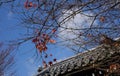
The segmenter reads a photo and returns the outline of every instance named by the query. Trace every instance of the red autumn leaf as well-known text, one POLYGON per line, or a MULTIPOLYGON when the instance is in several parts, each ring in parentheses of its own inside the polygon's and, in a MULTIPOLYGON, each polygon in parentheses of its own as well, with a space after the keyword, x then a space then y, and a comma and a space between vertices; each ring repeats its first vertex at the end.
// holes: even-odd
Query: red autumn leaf
POLYGON ((48 65, 49 64, 51 66, 53 64, 52 61, 49 61, 48 65))
POLYGON ((51 43, 56 43, 56 41, 51 39, 48 41, 51 43))
POLYGON ((52 33, 55 33, 56 31, 56 29, 52 29, 52 33))
POLYGON ((37 44, 36 47, 41 53, 43 51, 43 47, 42 44, 37 44))
POLYGON ((42 52, 43 48, 39 47, 41 48, 38 48, 39 51, 42 52))
POLYGON ((31 7, 33 6, 33 3, 31 2, 29 2, 28 6, 31 7))
POLYGON ((40 32, 38 32, 38 36, 40 36, 40 32))
POLYGON ((47 50, 47 46, 44 46, 43 49, 43 51, 46 51, 47 50))
POLYGON ((100 17, 100 21, 103 22, 105 21, 105 17, 101 16, 103 17, 100 17))
POLYGON ((34 43, 38 41, 40 41, 36 38, 35 38, 31 41, 34 42, 34 43))
POLYGON ((27 10, 29 8, 28 5, 29 1, 27 0, 26 1, 24 4, 24 6, 27 10))
POLYGON ((52 56, 52 54, 49 55, 52 56))
POLYGON ((26 0, 25 4, 24 2, 24 6, 26 9, 30 9, 28 8, 33 7, 33 3, 28 1, 29 0, 26 0))
POLYGON ((36 47, 40 52, 45 51, 47 50, 47 46, 43 43, 38 43, 37 45, 36 43, 36 47))
POLYGON ((49 40, 50 39, 49 35, 45 34, 42 34, 42 36, 45 40, 49 40))
POLYGON ((50 38, 47 34, 45 37, 45 40, 49 40, 50 38))

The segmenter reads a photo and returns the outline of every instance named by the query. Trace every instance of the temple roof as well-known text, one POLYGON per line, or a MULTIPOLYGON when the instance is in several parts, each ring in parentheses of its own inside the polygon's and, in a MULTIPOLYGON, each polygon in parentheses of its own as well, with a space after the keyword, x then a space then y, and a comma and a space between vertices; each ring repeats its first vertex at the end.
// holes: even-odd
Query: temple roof
POLYGON ((70 76, 67 74, 75 73, 73 72, 81 71, 85 69, 85 67, 88 67, 88 65, 92 64, 92 65, 97 62, 98 62, 98 63, 106 58, 108 58, 115 54, 116 53, 120 53, 120 47, 116 46, 104 45, 105 44, 101 45, 95 48, 82 53, 80 53, 74 56, 64 60, 60 62, 56 63, 49 67, 45 69, 42 69, 44 70, 38 72, 37 76, 70 76))

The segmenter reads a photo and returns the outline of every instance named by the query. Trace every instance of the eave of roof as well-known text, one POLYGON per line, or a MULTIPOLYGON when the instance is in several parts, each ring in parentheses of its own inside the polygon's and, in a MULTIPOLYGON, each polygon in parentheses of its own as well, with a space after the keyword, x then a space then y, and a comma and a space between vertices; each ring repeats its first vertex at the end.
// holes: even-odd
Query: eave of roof
POLYGON ((99 61, 107 57, 109 57, 115 53, 118 52, 120 53, 120 47, 112 47, 108 45, 101 45, 97 47, 88 51, 81 53, 80 53, 76 55, 66 59, 62 61, 52 65, 52 66, 49 67, 43 70, 36 75, 39 76, 55 76, 62 75, 66 73, 72 72, 74 70, 82 70, 82 67, 84 67, 90 64, 92 64, 96 62, 97 61, 99 61))

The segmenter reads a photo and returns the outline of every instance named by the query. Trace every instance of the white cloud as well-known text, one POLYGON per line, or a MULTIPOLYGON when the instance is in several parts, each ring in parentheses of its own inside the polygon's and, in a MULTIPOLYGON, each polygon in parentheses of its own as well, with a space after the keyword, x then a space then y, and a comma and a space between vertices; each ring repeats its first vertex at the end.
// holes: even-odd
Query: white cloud
MULTIPOLYGON (((78 14, 74 16, 74 17, 67 21, 63 24, 60 26, 63 28, 59 28, 59 31, 63 31, 60 33, 59 32, 59 36, 63 37, 64 35, 65 38, 73 38, 75 34, 72 32, 78 32, 78 30, 71 30, 74 29, 82 29, 86 27, 90 27, 90 23, 91 24, 93 20, 93 16, 92 18, 86 16, 82 14, 78 14), (67 28, 69 29, 66 29, 67 28), (72 36, 73 37, 71 37, 71 36, 72 36)), ((64 16, 59 19, 62 20, 66 17, 67 17, 68 14, 64 14, 66 15, 62 15, 64 16)), ((91 15, 92 15, 92 13, 88 13, 91 15)), ((66 13, 67 13, 67 12, 66 11, 66 13)), ((70 13, 71 13, 71 12, 70 11, 70 13)))
MULTIPOLYGON (((58 36, 62 38, 62 40, 70 40, 68 41, 70 45, 70 41, 73 45, 73 42, 78 39, 80 40, 81 38, 81 40, 85 37, 80 36, 82 37, 80 38, 77 37, 79 36, 82 31, 83 33, 83 30, 72 30, 75 29, 80 29, 89 28, 92 23, 94 19, 93 15, 95 15, 91 12, 87 12, 83 13, 84 12, 74 15, 74 17, 72 17, 72 18, 68 20, 64 20, 64 21, 59 29, 60 34, 59 32, 58 36), (75 40, 73 40, 74 38, 75 40)), ((67 13, 63 14, 63 16, 57 21, 60 22, 67 17, 72 13, 74 12, 67 10, 69 11, 66 10, 62 11, 67 13)), ((65 44, 68 44, 66 41, 65 44)), ((96 24, 96 22, 93 23, 96 24)))
MULTIPOLYGON (((86 46, 82 44, 86 41, 83 40, 87 37, 83 36, 81 36, 79 35, 85 32, 81 29, 87 28, 91 28, 90 27, 92 23, 94 21, 94 23, 93 24, 93 25, 97 25, 97 21, 95 21, 94 20, 95 16, 94 18, 94 14, 91 12, 82 12, 80 13, 73 16, 75 17, 72 17, 68 20, 64 20, 63 24, 62 22, 60 29, 59 27, 59 31, 58 36, 60 37, 60 41, 62 41, 61 45, 62 44, 72 49, 73 50, 79 50, 77 49, 81 50, 80 49, 79 47, 84 47, 86 46), (78 46, 76 46, 77 44, 78 46), (73 49, 74 48, 76 49, 73 49)), ((68 10, 68 11, 66 10, 62 11, 67 13, 63 14, 63 16, 57 21, 60 22, 65 18, 67 17, 72 13, 74 12, 68 10)))

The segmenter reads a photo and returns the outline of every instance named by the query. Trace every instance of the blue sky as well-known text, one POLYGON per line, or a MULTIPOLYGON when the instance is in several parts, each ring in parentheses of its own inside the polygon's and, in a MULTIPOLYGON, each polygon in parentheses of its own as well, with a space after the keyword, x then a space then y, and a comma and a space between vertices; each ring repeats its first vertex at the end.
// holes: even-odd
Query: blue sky
MULTIPOLYGON (((36 74, 37 72, 38 67, 42 65, 41 63, 42 63, 40 58, 38 56, 37 58, 36 50, 33 43, 31 41, 27 41, 29 42, 24 43, 15 50, 15 64, 13 68, 14 69, 16 70, 16 76, 32 76, 36 74)), ((3 7, 0 7, 0 34, 1 38, 0 36, 0 41, 3 42, 7 43, 12 40, 16 40, 20 38, 24 38, 23 37, 25 33, 26 35, 27 29, 20 26, 22 25, 21 23, 18 19, 18 17, 22 17, 18 14, 17 15, 12 12, 11 9, 5 6, 1 6, 3 7)), ((58 46, 54 44, 53 45, 49 45, 48 48, 47 53, 50 54, 52 53, 54 55, 51 57, 46 59, 47 61, 51 61, 54 57, 55 58, 59 61, 71 56, 74 55, 73 51, 71 51, 68 49, 62 46, 58 46)), ((76 15, 74 19, 70 19, 72 20, 71 22, 69 21, 61 26, 72 28, 84 28, 83 24, 87 21, 87 23, 90 23, 85 25, 87 26, 85 27, 88 27, 91 22, 92 19, 88 19, 90 18, 84 16, 80 14, 76 15), (81 25, 77 26, 75 26, 76 23, 81 25)), ((61 30, 65 30, 59 34, 60 37, 64 37, 66 41, 67 39, 68 40, 74 37, 76 37, 76 35, 75 35, 71 32, 70 31, 70 30, 63 29, 59 29, 59 31, 61 30)), ((67 41, 70 43, 72 43, 72 41, 67 41)), ((67 16, 66 15, 64 16, 63 14, 63 18, 67 16)), ((69 44, 66 42, 65 42, 65 44, 69 44)), ((91 14, 92 16, 92 13, 88 13, 91 14)), ((67 11, 70 12, 72 11, 67 11)))
MULTIPOLYGON (((15 64, 13 68, 14 69, 16 70, 16 75, 19 76, 32 76, 37 73, 38 66, 41 66, 40 59, 37 59, 35 58, 36 54, 35 52, 36 50, 32 42, 31 41, 27 41, 29 42, 22 44, 19 48, 14 51, 16 51, 15 54, 16 52, 15 57, 15 64)), ((0 16, 0 41, 3 42, 7 43, 12 40, 15 40, 19 38, 23 38, 22 37, 24 33, 25 35, 26 29, 19 26, 20 25, 20 21, 17 18, 15 14, 14 16, 14 12, 13 14, 10 9, 5 7, 6 6, 2 6, 1 8, 0 6, 0 13, 1 11, 0 16)), ((65 47, 58 46, 52 45, 54 46, 49 46, 49 53, 54 53, 53 58, 57 58, 59 60, 63 59, 72 55, 73 55, 73 52, 71 52, 66 49, 63 48, 65 47)), ((46 60, 50 60, 49 58, 46 60)))
MULTIPOLYGON (((39 66, 43 65, 41 64, 41 60, 38 56, 36 59, 37 53, 36 55, 36 50, 33 43, 31 41, 27 41, 29 42, 24 43, 20 46, 19 47, 19 48, 15 50, 16 52, 15 57, 15 61, 16 63, 14 67, 13 68, 17 71, 16 74, 18 76, 32 76, 36 74, 37 72, 38 66, 39 66)), ((19 16, 19 14, 15 15, 10 9, 4 6, 0 8, 0 12, 3 12, 1 13, 0 14, 0 32, 1 38, 0 36, 0 41, 7 42, 12 40, 16 40, 23 37, 24 33, 25 35, 27 31, 26 28, 20 27, 22 24, 19 23, 21 22, 17 19, 19 16)), ((47 53, 50 54, 52 53, 53 55, 51 59, 51 57, 45 60, 50 61, 54 58, 55 58, 59 61, 71 56, 74 55, 73 51, 71 51, 66 48, 62 46, 58 46, 53 44, 53 45, 48 46, 48 48, 47 53)), ((87 21, 85 20, 89 21, 88 23, 92 22, 88 20, 90 19, 86 17, 81 15, 78 15, 74 17, 77 17, 73 19, 75 20, 74 22, 78 24, 83 24, 83 22, 87 21), (83 20, 78 20, 81 19, 83 20)), ((74 35, 74 34, 70 32, 68 34, 68 30, 63 31, 60 35, 59 33, 59 36, 64 37, 69 40, 69 37, 71 39, 74 35)), ((84 27, 82 25, 78 26, 74 26, 74 24, 70 22, 67 23, 62 26, 64 26, 68 25, 66 26, 70 28, 74 28, 78 27, 80 28, 84 27)), ((63 29, 61 29, 61 30, 65 30, 63 29)), ((59 30, 60 32, 60 28, 59 30)), ((67 41, 69 42, 71 41, 67 41)))

